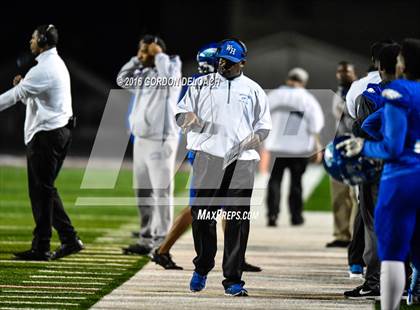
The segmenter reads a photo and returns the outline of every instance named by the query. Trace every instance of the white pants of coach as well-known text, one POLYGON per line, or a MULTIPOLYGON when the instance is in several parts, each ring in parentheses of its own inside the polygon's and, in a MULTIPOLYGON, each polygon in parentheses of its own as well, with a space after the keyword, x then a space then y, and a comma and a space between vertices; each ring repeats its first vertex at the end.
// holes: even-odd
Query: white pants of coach
POLYGON ((173 184, 175 172, 175 163, 178 144, 178 139, 170 139, 165 141, 140 138, 135 137, 133 156, 134 183, 137 196, 137 200, 140 216, 140 237, 139 244, 152 248, 158 247, 162 242, 171 227, 173 218, 173 184))

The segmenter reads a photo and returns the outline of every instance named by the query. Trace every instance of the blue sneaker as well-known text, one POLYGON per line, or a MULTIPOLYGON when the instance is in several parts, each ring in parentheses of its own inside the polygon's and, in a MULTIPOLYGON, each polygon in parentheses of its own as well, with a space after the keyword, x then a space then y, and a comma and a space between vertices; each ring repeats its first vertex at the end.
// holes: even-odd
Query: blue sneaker
POLYGON ((244 288, 242 284, 234 284, 225 289, 225 295, 228 296, 248 296, 248 291, 244 288))
POLYGON ((190 282, 190 290, 193 292, 198 292, 204 289, 206 285, 206 282, 207 276, 203 276, 199 274, 196 272, 194 272, 190 282))
POLYGON ((363 266, 358 264, 353 264, 349 266, 349 277, 352 278, 362 278, 363 276, 363 266))

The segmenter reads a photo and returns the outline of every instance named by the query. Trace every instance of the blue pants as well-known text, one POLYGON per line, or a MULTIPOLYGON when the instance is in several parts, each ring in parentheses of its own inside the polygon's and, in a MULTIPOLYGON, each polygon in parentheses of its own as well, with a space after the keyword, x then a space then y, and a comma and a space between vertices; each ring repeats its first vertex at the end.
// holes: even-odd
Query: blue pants
POLYGON ((405 261, 409 258, 416 268, 420 268, 420 171, 417 170, 412 173, 394 177, 381 181, 378 202, 375 213, 375 229, 378 240, 378 254, 381 261, 388 260, 401 261, 405 261))

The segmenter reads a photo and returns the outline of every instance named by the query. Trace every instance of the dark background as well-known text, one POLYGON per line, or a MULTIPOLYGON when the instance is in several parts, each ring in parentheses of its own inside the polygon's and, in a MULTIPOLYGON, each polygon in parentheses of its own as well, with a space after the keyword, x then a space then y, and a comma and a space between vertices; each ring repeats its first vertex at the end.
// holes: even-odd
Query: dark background
MULTIPOLYGON (((232 36, 240 38, 248 45, 249 51, 247 74, 267 89, 281 84, 288 69, 298 65, 308 69, 311 77, 308 87, 335 89, 335 73, 336 63, 343 59, 352 61, 356 64, 359 76, 363 76, 369 64, 369 45, 376 40, 390 38, 399 41, 406 37, 420 37, 420 1, 318 1, 314 0, 298 1, 245 1, 233 0, 229 1, 158 1, 114 2, 110 4, 99 1, 95 4, 68 2, 23 3, 17 1, 3 5, 0 32, 2 43, 0 62, 0 93, 10 88, 13 76, 17 73, 16 58, 23 52, 28 50, 30 36, 37 25, 53 23, 58 29, 60 37, 58 49, 69 68, 72 78, 73 108, 79 119, 79 126, 76 131, 72 154, 89 155, 110 89, 116 88, 115 78, 121 66, 135 53, 140 35, 147 33, 158 34, 166 41, 169 54, 179 54, 184 62, 184 76, 193 73, 195 66, 194 60, 198 47, 210 41, 216 41, 232 36)), ((24 153, 23 137, 24 105, 18 104, 0 114, 0 153, 24 153)))

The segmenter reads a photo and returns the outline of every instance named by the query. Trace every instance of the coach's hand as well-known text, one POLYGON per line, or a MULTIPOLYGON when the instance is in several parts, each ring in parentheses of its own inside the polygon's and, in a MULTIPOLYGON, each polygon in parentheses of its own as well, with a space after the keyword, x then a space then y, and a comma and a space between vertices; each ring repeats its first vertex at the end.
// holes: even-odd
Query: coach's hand
POLYGON ((252 138, 244 147, 245 150, 256 149, 261 145, 261 140, 259 135, 257 134, 255 134, 252 138))
POLYGON ((16 75, 13 80, 13 86, 14 86, 18 85, 23 78, 21 75, 16 75))
POLYGON ((183 116, 183 121, 181 125, 179 126, 184 129, 196 125, 201 126, 201 124, 200 120, 195 113, 191 112, 186 112, 188 113, 183 113, 182 118, 183 116))
POLYGON ((343 156, 348 157, 353 157, 359 155, 363 148, 364 143, 364 139, 360 138, 350 138, 337 144, 336 148, 340 151, 343 156))
POLYGON ((155 56, 157 54, 162 52, 163 51, 162 49, 157 43, 153 42, 148 45, 148 52, 151 56, 155 56))

